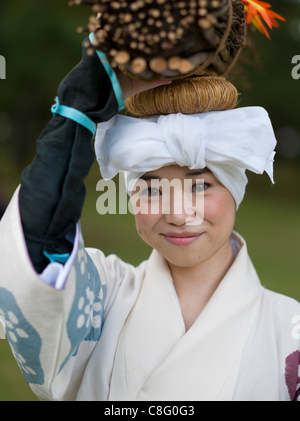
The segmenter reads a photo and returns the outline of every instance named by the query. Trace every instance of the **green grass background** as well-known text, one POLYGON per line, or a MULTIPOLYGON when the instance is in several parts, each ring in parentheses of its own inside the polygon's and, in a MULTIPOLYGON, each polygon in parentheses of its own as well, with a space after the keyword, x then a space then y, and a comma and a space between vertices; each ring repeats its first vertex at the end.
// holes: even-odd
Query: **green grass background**
MULTIPOLYGON (((2 183, 8 200, 18 184, 20 172, 34 157, 35 141, 50 118, 50 107, 56 94, 58 85, 62 79, 81 58, 81 43, 85 36, 76 33, 75 27, 85 25, 90 14, 90 7, 69 8, 67 0, 13 0, 0 3, 0 54, 7 59, 7 80, 0 80, 0 123, 2 113, 11 121, 13 128, 11 135, 2 143, 0 129, 0 191, 2 183)), ((299 245, 300 231, 299 215, 300 203, 299 185, 300 177, 300 155, 285 161, 279 152, 276 157, 275 174, 276 184, 272 186, 268 177, 249 174, 249 183, 246 196, 238 212, 235 229, 247 240, 249 252, 263 284, 268 288, 293 297, 300 301, 299 275, 300 271, 299 245)), ((256 58, 249 61, 241 75, 241 83, 246 73, 250 88, 238 83, 239 77, 234 82, 242 94, 239 106, 261 106, 268 109, 275 131, 283 127, 291 127, 300 133, 299 107, 299 93, 300 81, 292 78, 292 57, 299 54, 299 44, 300 40, 298 28, 299 18, 299 0, 284 1, 272 0, 273 10, 287 18, 287 23, 282 23, 280 29, 272 31, 272 42, 257 33, 256 58)), ((96 163, 87 180, 88 194, 81 222, 87 246, 101 248, 106 254, 115 253, 125 260, 136 265, 148 257, 151 251, 141 240, 135 231, 134 217, 130 214, 99 216, 96 211, 96 201, 100 194, 96 189, 99 173, 96 163)), ((0 340, 0 401, 35 400, 12 355, 6 340, 0 340)), ((284 151, 286 139, 280 138, 279 143, 284 151)))
MULTIPOLYGON (((296 181, 300 179, 300 171, 296 164, 282 163, 275 167, 275 178, 276 182, 273 186, 266 175, 261 176, 248 174, 249 182, 245 198, 237 214, 236 225, 236 230, 246 239, 250 255, 260 277, 262 284, 267 288, 292 297, 300 301, 300 249, 299 244, 300 232, 299 213, 300 205, 299 188, 296 181)), ((135 230, 134 216, 130 214, 124 215, 99 215, 96 210, 96 202, 101 193, 96 191, 96 185, 100 177, 96 162, 86 182, 87 188, 87 197, 81 221, 85 239, 85 245, 102 249, 106 254, 115 253, 126 261, 136 265, 149 256, 151 249, 140 239, 135 230)), ((37 400, 24 379, 10 351, 9 345, 6 340, 0 340, 0 401, 22 401, 37 400)), ((12 182, 11 189, 15 187, 12 182)))

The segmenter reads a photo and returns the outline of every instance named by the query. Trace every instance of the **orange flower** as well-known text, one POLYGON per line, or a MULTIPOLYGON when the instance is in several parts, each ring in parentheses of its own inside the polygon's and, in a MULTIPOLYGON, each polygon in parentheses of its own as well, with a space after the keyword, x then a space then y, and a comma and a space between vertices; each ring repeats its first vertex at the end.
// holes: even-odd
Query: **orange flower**
POLYGON ((252 24, 262 33, 266 35, 269 40, 271 40, 270 36, 264 22, 265 22, 271 30, 274 27, 279 27, 279 24, 276 19, 283 21, 287 20, 281 16, 270 9, 272 6, 268 3, 256 0, 241 0, 244 4, 245 10, 247 12, 246 19, 246 24, 252 24))

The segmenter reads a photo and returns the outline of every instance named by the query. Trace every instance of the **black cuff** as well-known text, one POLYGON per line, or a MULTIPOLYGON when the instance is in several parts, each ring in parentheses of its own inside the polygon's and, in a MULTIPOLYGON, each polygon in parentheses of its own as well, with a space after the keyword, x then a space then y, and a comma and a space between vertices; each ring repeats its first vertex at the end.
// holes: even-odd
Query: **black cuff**
MULTIPOLYGON (((50 122, 42 133, 37 143, 37 154, 30 166, 25 169, 21 178, 21 187, 19 199, 22 223, 30 257, 34 266, 38 273, 42 272, 49 262, 42 253, 46 248, 49 253, 65 253, 71 251, 72 245, 64 239, 66 235, 73 229, 80 218, 85 199, 86 191, 83 180, 87 176, 94 161, 94 151, 92 145, 92 135, 87 129, 68 119, 57 115, 50 122), (46 244, 48 239, 58 239, 55 244, 46 244)), ((97 55, 87 56, 84 49, 82 61, 73 69, 60 85, 58 95, 61 105, 69 106, 83 112, 96 123, 106 121, 115 115, 118 110, 118 103, 110 79, 97 55)))

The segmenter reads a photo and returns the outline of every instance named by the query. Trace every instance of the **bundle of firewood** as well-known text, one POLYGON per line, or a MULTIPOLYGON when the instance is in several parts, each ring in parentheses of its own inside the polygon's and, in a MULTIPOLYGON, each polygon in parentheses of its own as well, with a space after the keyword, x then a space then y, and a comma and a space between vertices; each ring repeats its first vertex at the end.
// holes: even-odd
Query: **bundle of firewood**
POLYGON ((104 52, 113 68, 118 67, 124 71, 143 78, 167 78, 174 79, 185 78, 192 75, 225 75, 232 67, 245 43, 246 29, 245 13, 244 6, 241 0, 102 0, 95 1, 75 0, 68 3, 72 5, 79 5, 83 4, 91 7, 94 14, 90 18, 88 28, 78 28, 79 32, 94 32, 94 42, 86 45, 88 53, 92 54, 97 50, 104 52))

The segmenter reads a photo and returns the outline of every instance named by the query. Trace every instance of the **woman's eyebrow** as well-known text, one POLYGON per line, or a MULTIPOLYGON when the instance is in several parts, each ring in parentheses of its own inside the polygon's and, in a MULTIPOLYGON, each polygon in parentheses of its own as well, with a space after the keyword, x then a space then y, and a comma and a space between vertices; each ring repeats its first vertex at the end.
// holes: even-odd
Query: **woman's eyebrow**
POLYGON ((194 170, 196 171, 187 172, 185 175, 185 177, 191 177, 204 174, 208 173, 212 173, 211 172, 209 169, 205 168, 204 169, 194 170))
POLYGON ((140 179, 142 179, 146 181, 150 180, 155 179, 161 180, 161 177, 153 175, 146 175, 146 174, 140 177, 140 179))
MULTIPOLYGON (((185 177, 191 177, 200 175, 208 173, 212 173, 211 172, 209 169, 205 168, 203 169, 201 169, 187 172, 185 175, 185 177)), ((150 180, 155 179, 161 180, 162 178, 160 176, 152 175, 148 175, 146 174, 140 177, 140 179, 142 179, 146 181, 150 180)))

